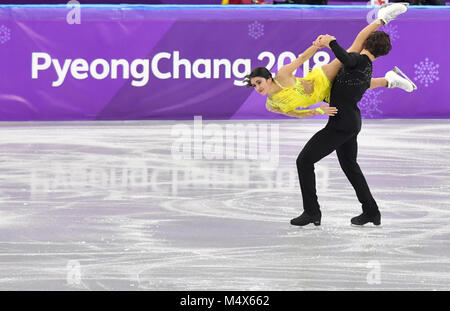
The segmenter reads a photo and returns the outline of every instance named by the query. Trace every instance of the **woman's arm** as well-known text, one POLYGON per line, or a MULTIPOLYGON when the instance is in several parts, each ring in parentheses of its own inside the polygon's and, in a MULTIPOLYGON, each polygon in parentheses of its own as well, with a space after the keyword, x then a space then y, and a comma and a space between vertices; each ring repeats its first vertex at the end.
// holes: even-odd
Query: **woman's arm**
POLYGON ((304 118, 309 117, 320 114, 320 112, 316 109, 304 109, 300 110, 295 110, 284 113, 286 116, 298 118, 304 118))
POLYGON ((267 102, 266 103, 266 109, 271 112, 281 114, 285 114, 285 112, 283 112, 280 108, 276 108, 271 105, 267 102))
POLYGON ((266 109, 272 112, 288 116, 290 117, 301 118, 309 117, 321 114, 326 114, 330 116, 334 116, 337 112, 338 111, 336 107, 331 107, 327 104, 324 104, 319 107, 315 109, 310 109, 294 110, 286 112, 284 112, 280 109, 274 107, 267 103, 266 104, 266 109))
POLYGON ((285 115, 291 117, 301 118, 313 116, 314 114, 313 110, 307 109, 309 110, 295 110, 284 112, 279 108, 274 107, 272 106, 268 103, 266 103, 266 109, 271 112, 280 114, 285 115))
POLYGON ((304 62, 312 57, 316 52, 316 51, 320 49, 319 47, 312 45, 305 51, 295 60, 289 64, 285 65, 278 70, 277 76, 283 76, 292 75, 293 72, 301 66, 304 62))

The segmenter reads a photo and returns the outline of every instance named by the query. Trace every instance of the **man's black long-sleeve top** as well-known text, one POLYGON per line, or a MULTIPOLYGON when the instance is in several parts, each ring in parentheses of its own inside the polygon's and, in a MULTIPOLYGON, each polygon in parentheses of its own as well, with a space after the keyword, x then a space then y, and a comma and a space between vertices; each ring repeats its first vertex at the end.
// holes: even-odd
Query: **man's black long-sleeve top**
POLYGON ((338 113, 334 116, 330 116, 327 126, 340 130, 350 132, 359 132, 361 128, 361 114, 357 104, 361 99, 366 90, 370 88, 370 84, 372 76, 372 62, 367 55, 356 53, 348 53, 338 44, 336 40, 332 40, 329 45, 335 56, 343 63, 332 85, 330 99, 330 106, 338 108, 338 113))

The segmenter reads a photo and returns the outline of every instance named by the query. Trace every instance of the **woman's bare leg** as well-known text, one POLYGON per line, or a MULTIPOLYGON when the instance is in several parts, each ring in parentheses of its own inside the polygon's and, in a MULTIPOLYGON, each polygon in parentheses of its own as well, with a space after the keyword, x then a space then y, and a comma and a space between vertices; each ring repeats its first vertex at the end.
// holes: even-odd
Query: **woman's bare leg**
POLYGON ((371 80, 370 89, 376 88, 379 87, 387 87, 388 85, 388 83, 386 79, 384 78, 372 78, 371 80))
POLYGON ((322 66, 322 69, 325 75, 326 75, 330 82, 333 82, 342 64, 337 58, 330 63, 322 66))
MULTIPOLYGON (((383 24, 382 20, 377 19, 362 30, 358 34, 351 46, 346 52, 354 52, 359 53, 362 51, 365 42, 370 35, 381 27, 383 24)), ((330 81, 332 82, 336 76, 341 66, 341 62, 337 59, 335 59, 330 63, 322 66, 323 71, 330 81)))
POLYGON ((351 46, 347 51, 348 52, 354 52, 359 53, 363 50, 364 44, 367 39, 371 34, 379 29, 383 24, 382 20, 377 19, 360 31, 351 46))

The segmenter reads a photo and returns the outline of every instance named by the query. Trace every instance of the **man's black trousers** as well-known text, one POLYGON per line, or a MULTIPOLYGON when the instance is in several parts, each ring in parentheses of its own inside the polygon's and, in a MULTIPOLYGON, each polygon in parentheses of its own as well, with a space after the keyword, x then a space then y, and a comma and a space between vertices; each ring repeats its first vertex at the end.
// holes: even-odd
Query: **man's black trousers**
POLYGON ((355 190, 358 199, 362 206, 363 212, 369 215, 374 215, 378 213, 378 207, 372 195, 362 172, 357 162, 357 136, 359 131, 355 132, 349 132, 341 131, 328 126, 315 134, 306 144, 297 159, 297 168, 303 199, 303 208, 306 213, 313 216, 319 213, 320 208, 316 193, 316 184, 314 168, 314 164, 331 153, 336 150, 340 165, 345 174, 355 190))

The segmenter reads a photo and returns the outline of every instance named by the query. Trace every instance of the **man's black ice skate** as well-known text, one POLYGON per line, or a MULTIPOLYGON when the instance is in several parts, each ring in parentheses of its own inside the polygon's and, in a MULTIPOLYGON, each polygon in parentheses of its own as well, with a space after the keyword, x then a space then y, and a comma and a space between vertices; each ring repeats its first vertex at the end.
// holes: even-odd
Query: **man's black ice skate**
POLYGON ((381 217, 380 213, 377 214, 372 216, 364 213, 362 213, 362 214, 351 219, 351 224, 354 225, 358 226, 362 226, 368 223, 372 223, 377 226, 379 226, 381 223, 381 217))
POLYGON ((308 225, 308 224, 312 223, 316 226, 320 226, 321 222, 321 213, 319 210, 319 213, 317 215, 311 216, 304 212, 298 217, 290 220, 291 225, 302 226, 308 225))

